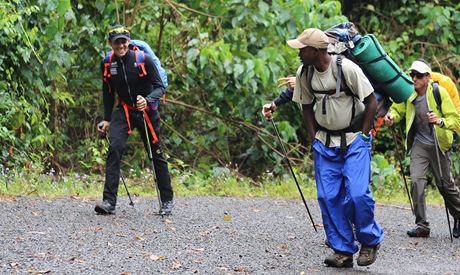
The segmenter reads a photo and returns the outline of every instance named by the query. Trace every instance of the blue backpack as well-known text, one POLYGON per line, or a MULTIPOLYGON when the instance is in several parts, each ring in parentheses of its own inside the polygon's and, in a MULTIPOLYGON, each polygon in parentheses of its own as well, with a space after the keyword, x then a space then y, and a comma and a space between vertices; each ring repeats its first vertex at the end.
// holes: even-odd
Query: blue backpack
MULTIPOLYGON (((164 69, 161 65, 160 61, 151 48, 146 42, 139 40, 130 40, 129 48, 135 51, 137 65, 140 67, 140 71, 139 76, 142 77, 148 74, 145 69, 145 53, 152 57, 154 63, 158 71, 163 84, 166 89, 168 86, 168 82, 167 75, 164 69)), ((110 73, 110 66, 112 61, 113 55, 113 50, 106 53, 103 61, 104 65, 104 81, 107 81, 107 78, 110 78, 111 74, 110 73)))

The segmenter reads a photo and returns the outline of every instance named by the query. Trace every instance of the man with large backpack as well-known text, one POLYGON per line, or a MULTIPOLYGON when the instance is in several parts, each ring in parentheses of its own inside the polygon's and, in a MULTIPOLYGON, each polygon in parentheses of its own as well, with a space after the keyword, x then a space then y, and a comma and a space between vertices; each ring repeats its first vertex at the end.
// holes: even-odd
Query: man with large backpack
POLYGON ((173 192, 167 162, 163 155, 163 151, 160 142, 160 117, 158 107, 159 100, 165 92, 165 86, 152 57, 142 51, 129 49, 130 39, 130 31, 122 25, 116 25, 109 30, 108 41, 113 50, 107 54, 101 65, 103 77, 103 84, 104 120, 98 124, 98 131, 104 136, 109 129, 110 144, 106 164, 106 178, 102 203, 96 205, 95 211, 100 214, 114 214, 117 200, 117 195, 119 183, 121 158, 125 150, 127 138, 131 133, 133 128, 137 128, 148 152, 149 157, 153 163, 154 169, 153 174, 159 189, 161 201, 159 215, 170 215, 173 207, 173 192), (114 110, 115 94, 117 94, 118 104, 114 110))
MULTIPOLYGON (((353 267, 353 254, 359 250, 356 240, 362 245, 357 262, 361 266, 366 266, 375 262, 380 244, 384 237, 382 227, 374 220, 374 201, 369 187, 370 175, 371 125, 377 104, 371 84, 357 65, 340 55, 330 55, 327 51, 329 40, 325 33, 318 29, 311 28, 305 30, 295 39, 287 41, 289 46, 299 50, 299 56, 303 64, 297 71, 292 101, 302 104, 304 121, 311 140, 314 156, 317 193, 327 239, 334 253, 325 259, 325 264, 334 267, 353 267)), ((267 105, 266 115, 272 114, 267 105)))
POLYGON ((425 190, 427 183, 426 171, 431 167, 439 190, 444 199, 446 207, 454 218, 453 237, 460 238, 460 193, 454 183, 452 172, 451 150, 453 138, 453 131, 460 126, 460 117, 447 91, 441 86, 435 84, 431 79, 431 68, 424 62, 417 60, 410 67, 410 74, 414 82, 415 92, 404 102, 397 104, 393 104, 385 117, 385 122, 389 127, 405 118, 406 140, 406 147, 411 159, 410 166, 410 173, 412 181, 412 187, 411 191, 414 205, 416 227, 406 232, 411 237, 429 237, 430 233, 429 223, 426 215, 425 190))

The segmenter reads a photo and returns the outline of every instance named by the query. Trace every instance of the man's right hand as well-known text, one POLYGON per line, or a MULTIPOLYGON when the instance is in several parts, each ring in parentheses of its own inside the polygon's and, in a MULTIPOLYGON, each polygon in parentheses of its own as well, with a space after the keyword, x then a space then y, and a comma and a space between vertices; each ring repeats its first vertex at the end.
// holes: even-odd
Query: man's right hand
POLYGON ((386 125, 388 126, 392 126, 394 122, 394 117, 389 113, 388 112, 385 116, 384 120, 386 125))
POLYGON ((99 133, 99 135, 104 136, 105 136, 110 125, 110 122, 104 120, 99 123, 98 122, 97 129, 99 133))
POLYGON ((262 112, 265 117, 270 120, 272 118, 272 114, 276 109, 276 104, 273 102, 265 104, 263 106, 262 112))

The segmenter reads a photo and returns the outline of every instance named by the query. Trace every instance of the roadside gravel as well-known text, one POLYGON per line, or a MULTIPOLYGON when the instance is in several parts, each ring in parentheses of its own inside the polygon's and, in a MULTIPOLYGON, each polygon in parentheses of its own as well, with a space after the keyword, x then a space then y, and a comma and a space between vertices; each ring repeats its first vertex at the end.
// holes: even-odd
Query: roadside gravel
POLYGON ((340 271, 350 274, 460 274, 460 239, 454 239, 454 244, 450 243, 444 207, 428 207, 428 216, 432 225, 431 237, 427 239, 416 239, 408 238, 405 231, 413 226, 413 219, 409 208, 377 204, 376 216, 378 221, 384 228, 386 236, 379 253, 377 261, 372 266, 340 270, 323 266, 323 260, 331 252, 324 244, 324 235, 317 201, 308 202, 319 231, 315 234, 301 200, 284 200, 267 198, 190 197, 177 199, 173 215, 163 219, 157 215, 158 203, 155 197, 135 197, 135 207, 129 206, 127 197, 120 197, 116 215, 108 216, 95 215, 94 210, 95 200, 81 198, 62 198, 50 200, 39 198, 22 197, 13 199, 0 198, 0 274, 150 274, 167 273, 190 274, 234 274, 238 273, 267 274, 334 274, 340 271))

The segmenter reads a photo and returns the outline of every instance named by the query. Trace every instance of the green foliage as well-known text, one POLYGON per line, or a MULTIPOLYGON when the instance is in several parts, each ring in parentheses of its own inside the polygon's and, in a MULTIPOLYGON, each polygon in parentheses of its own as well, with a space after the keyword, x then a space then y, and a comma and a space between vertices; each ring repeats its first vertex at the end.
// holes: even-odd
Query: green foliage
MULTIPOLYGON (((385 156, 381 154, 375 154, 372 156, 371 167, 371 186, 373 191, 375 195, 379 196, 383 196, 390 197, 396 193, 405 192, 404 182, 398 172, 399 169, 395 168, 385 156)), ((395 159, 391 159, 391 163, 395 163, 395 159)))
MULTIPOLYGON (((33 167, 46 174, 53 170, 60 172, 94 173, 103 171, 107 147, 106 141, 98 139, 95 126, 102 116, 100 62, 107 49, 106 28, 118 22, 129 26, 134 37, 145 40, 151 45, 167 70, 170 85, 167 91, 167 102, 161 106, 163 141, 174 175, 182 179, 186 188, 210 184, 205 178, 215 179, 222 186, 228 182, 214 173, 238 173, 263 182, 267 174, 288 175, 277 139, 271 126, 260 114, 261 106, 278 95, 277 78, 295 73, 299 63, 297 52, 286 45, 285 40, 294 38, 306 27, 327 28, 348 20, 342 14, 340 1, 263 0, 199 1, 129 1, 11 0, 0 2, 0 44, 4 50, 0 57, 0 160, 2 170, 19 171, 33 167)), ((386 51, 405 69, 415 58, 424 57, 440 70, 458 78, 460 26, 459 5, 449 1, 421 2, 406 0, 401 3, 396 1, 356 1, 356 8, 347 16, 356 23, 362 33, 375 33, 386 51)), ((294 104, 288 104, 275 113, 275 120, 297 171, 309 179, 313 179, 313 169, 298 107, 294 104)), ((381 174, 373 174, 375 190, 399 189, 394 161, 390 156, 394 146, 391 133, 384 127, 375 141, 376 151, 391 161, 387 164, 376 157, 374 166, 381 174)), ((122 171, 137 177, 142 177, 142 169, 149 166, 138 135, 130 137, 122 171)), ((238 186, 239 180, 233 180, 229 185, 238 186)))
POLYGON ((389 55, 403 68, 408 68, 413 61, 419 58, 423 58, 431 63, 434 69, 453 77, 457 83, 460 76, 460 50, 458 46, 460 42, 460 5, 454 1, 425 1, 407 0, 402 3, 395 1, 359 1, 349 16, 350 20, 357 22, 360 31, 375 34, 389 55), (362 16, 363 12, 367 16, 362 16))

